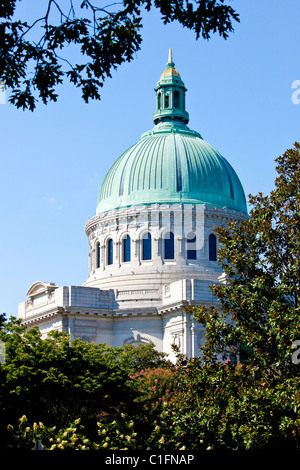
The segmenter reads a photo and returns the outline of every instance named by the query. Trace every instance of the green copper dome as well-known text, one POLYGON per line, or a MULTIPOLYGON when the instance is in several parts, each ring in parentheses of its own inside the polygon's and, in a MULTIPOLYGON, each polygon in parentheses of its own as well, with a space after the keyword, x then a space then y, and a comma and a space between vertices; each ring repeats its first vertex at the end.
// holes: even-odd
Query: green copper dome
POLYGON ((143 134, 137 143, 123 153, 112 166, 106 175, 99 191, 97 206, 97 213, 105 212, 110 210, 134 205, 165 204, 202 204, 221 208, 226 207, 231 210, 247 213, 247 207, 244 192, 238 177, 234 170, 225 158, 209 144, 203 140, 200 134, 189 129, 186 125, 188 121, 188 114, 185 110, 185 94, 186 88, 174 66, 170 52, 166 70, 162 74, 156 88, 157 104, 153 119, 156 126, 150 131, 143 134))

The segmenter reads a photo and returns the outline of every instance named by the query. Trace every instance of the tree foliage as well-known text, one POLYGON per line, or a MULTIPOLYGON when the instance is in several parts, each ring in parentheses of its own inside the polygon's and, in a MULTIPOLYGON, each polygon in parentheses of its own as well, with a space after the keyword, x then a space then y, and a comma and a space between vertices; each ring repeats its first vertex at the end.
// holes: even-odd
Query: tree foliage
POLYGON ((233 29, 232 21, 239 21, 237 13, 222 0, 125 0, 107 5, 101 0, 48 0, 36 7, 37 15, 32 21, 18 16, 20 0, 6 0, 0 2, 0 78, 11 91, 9 101, 18 108, 34 110, 38 97, 46 104, 50 101, 56 101, 58 97, 57 88, 66 79, 80 89, 85 103, 92 99, 100 99, 100 90, 106 78, 111 76, 111 71, 126 61, 131 61, 141 46, 142 38, 141 34, 143 14, 154 8, 159 9, 164 25, 177 20, 182 26, 194 31, 197 39, 201 36, 208 40, 212 34, 217 33, 225 39, 233 29), (37 13, 44 8, 44 13, 37 13))
POLYGON ((229 353, 240 354, 243 346, 247 345, 253 353, 248 355, 248 363, 256 367, 260 372, 273 376, 293 377, 298 370, 291 359, 293 341, 300 339, 300 184, 300 144, 296 142, 294 146, 276 159, 278 176, 275 181, 275 188, 268 197, 260 193, 256 196, 249 196, 252 207, 249 218, 240 224, 232 223, 228 229, 218 228, 222 247, 219 254, 226 277, 226 282, 212 287, 212 291, 222 305, 222 316, 215 308, 208 312, 203 308, 198 309, 196 316, 198 320, 206 325, 207 339, 204 352, 207 362, 215 361, 218 356, 228 357, 229 353))
POLYGON ((113 416, 129 406, 135 397, 132 387, 128 385, 130 375, 139 371, 141 366, 154 367, 167 364, 163 355, 159 353, 150 345, 135 347, 131 345, 118 348, 113 348, 103 344, 97 344, 76 340, 70 344, 69 335, 53 331, 46 339, 42 339, 40 331, 36 328, 26 331, 17 319, 11 318, 0 331, 0 340, 5 343, 5 363, 0 365, 0 432, 5 434, 7 425, 15 425, 24 414, 29 422, 43 422, 60 429, 79 418, 87 428, 103 415, 113 416))
POLYGON ((1 443, 14 448, 31 448, 38 438, 46 449, 116 449, 173 451, 222 450, 300 449, 300 380, 299 349, 294 362, 292 343, 299 341, 300 243, 300 144, 296 142, 294 146, 277 159, 277 176, 274 189, 268 197, 261 194, 250 198, 252 205, 249 219, 225 229, 218 229, 222 246, 219 256, 226 274, 226 282, 211 287, 222 309, 191 308, 195 318, 206 326, 206 337, 202 357, 189 359, 177 352, 177 364, 170 364, 150 346, 138 348, 129 347, 115 348, 75 341, 70 346, 68 336, 56 333, 43 341, 38 330, 25 331, 18 321, 4 322, 0 330, 0 340, 5 341, 7 361, 0 365, 0 405, 1 443))
POLYGON ((252 208, 248 219, 240 223, 231 223, 228 229, 218 228, 221 246, 219 257, 226 275, 226 282, 211 287, 213 293, 220 302, 221 309, 198 307, 192 310, 196 319, 206 327, 206 339, 203 348, 203 368, 200 375, 193 365, 187 379, 191 392, 189 396, 199 401, 198 412, 193 412, 193 420, 198 420, 197 429, 208 439, 212 448, 266 448, 275 446, 299 449, 300 439, 299 427, 300 423, 299 393, 300 371, 298 361, 293 361, 293 343, 300 340, 300 308, 299 304, 300 280, 300 144, 296 142, 293 147, 277 158, 275 188, 268 197, 260 193, 256 196, 249 196, 252 208), (233 363, 229 357, 236 359, 233 363))

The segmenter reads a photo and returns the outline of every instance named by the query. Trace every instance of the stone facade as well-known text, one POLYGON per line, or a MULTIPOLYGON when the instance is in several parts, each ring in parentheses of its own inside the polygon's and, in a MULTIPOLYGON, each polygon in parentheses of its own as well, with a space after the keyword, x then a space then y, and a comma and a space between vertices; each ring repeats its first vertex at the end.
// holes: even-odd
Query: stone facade
POLYGON ((171 51, 167 65, 156 87, 156 111, 153 116, 155 128, 142 135, 138 143, 129 149, 114 163, 105 177, 100 188, 95 216, 87 221, 86 232, 89 242, 89 276, 82 286, 58 286, 54 283, 35 282, 27 292, 28 300, 19 305, 19 317, 28 328, 38 326, 45 337, 51 330, 66 331, 70 336, 70 341, 76 338, 97 343, 106 343, 112 346, 152 342, 159 351, 167 353, 170 359, 174 359, 172 344, 176 344, 182 353, 190 357, 198 356, 204 339, 204 328, 193 320, 185 308, 192 305, 219 306, 211 292, 210 286, 224 281, 224 275, 217 259, 218 241, 216 227, 226 227, 229 221, 241 221, 248 216, 244 192, 238 177, 228 162, 196 132, 187 127, 189 116, 185 108, 185 96, 186 88, 173 64, 171 51))
POLYGON ((190 314, 186 313, 185 306, 203 304, 207 306, 217 305, 208 286, 214 283, 222 282, 223 274, 218 261, 209 260, 209 235, 215 233, 216 226, 225 226, 230 220, 241 220, 245 217, 242 213, 199 205, 158 205, 130 207, 98 215, 89 220, 85 226, 90 245, 89 260, 90 270, 88 280, 81 286, 65 286, 59 287, 53 283, 38 282, 32 285, 27 293, 28 300, 19 305, 19 316, 27 327, 38 325, 44 336, 51 330, 66 331, 70 336, 70 340, 77 338, 98 343, 105 343, 114 346, 152 342, 158 350, 166 353, 174 360, 171 344, 177 344, 182 352, 190 357, 198 356, 204 337, 204 328, 194 322, 190 314), (142 260, 142 242, 144 233, 151 233, 152 255, 150 260, 142 260), (174 259, 165 259, 164 252, 165 235, 170 233, 174 233, 174 259), (123 262, 122 242, 128 234, 130 238, 130 261, 123 262), (108 239, 113 239, 112 248, 113 256, 112 264, 108 264, 108 239), (191 233, 197 235, 193 245, 194 253, 187 244, 187 239, 191 233), (188 259, 190 254, 197 259, 188 259))

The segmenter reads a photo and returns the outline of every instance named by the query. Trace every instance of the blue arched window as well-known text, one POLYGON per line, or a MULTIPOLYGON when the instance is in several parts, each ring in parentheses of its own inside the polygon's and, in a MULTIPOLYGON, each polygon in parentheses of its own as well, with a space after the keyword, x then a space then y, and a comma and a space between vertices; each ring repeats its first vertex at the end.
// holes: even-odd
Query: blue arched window
POLYGON ((113 264, 113 240, 111 239, 109 239, 107 243, 107 264, 109 265, 113 264))
POLYGON ((187 253, 187 259, 190 260, 195 260, 197 259, 196 252, 196 235, 193 233, 189 233, 187 237, 187 247, 186 245, 187 253))
POLYGON ((100 244, 101 243, 97 242, 96 249, 96 265, 97 269, 100 268, 100 244))
POLYGON ((210 234, 209 237, 209 260, 212 261, 216 261, 217 259, 217 244, 216 237, 214 234, 210 234))
POLYGON ((174 259, 174 234, 171 232, 170 232, 166 234, 164 240, 164 259, 174 259))
POLYGON ((123 258, 123 262, 129 262, 131 259, 131 240, 129 235, 127 235, 122 241, 123 258))
POLYGON ((146 233, 143 237, 142 244, 142 259, 145 260, 150 260, 152 257, 151 235, 150 233, 146 233))

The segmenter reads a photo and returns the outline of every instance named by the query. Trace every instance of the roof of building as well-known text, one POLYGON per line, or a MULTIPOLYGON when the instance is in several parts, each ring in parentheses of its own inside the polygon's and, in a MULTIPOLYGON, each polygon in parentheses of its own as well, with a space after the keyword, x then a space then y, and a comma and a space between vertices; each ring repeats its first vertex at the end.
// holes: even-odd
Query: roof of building
POLYGON ((172 55, 170 50, 167 66, 155 88, 157 99, 156 111, 153 115, 153 119, 156 126, 150 131, 143 134, 137 143, 123 153, 115 162, 105 176, 99 192, 97 204, 97 213, 105 212, 110 210, 134 205, 163 204, 205 204, 209 206, 223 207, 240 212, 247 213, 247 206, 244 191, 236 172, 225 158, 196 132, 187 127, 189 116, 185 109, 185 86, 172 61, 172 55))

